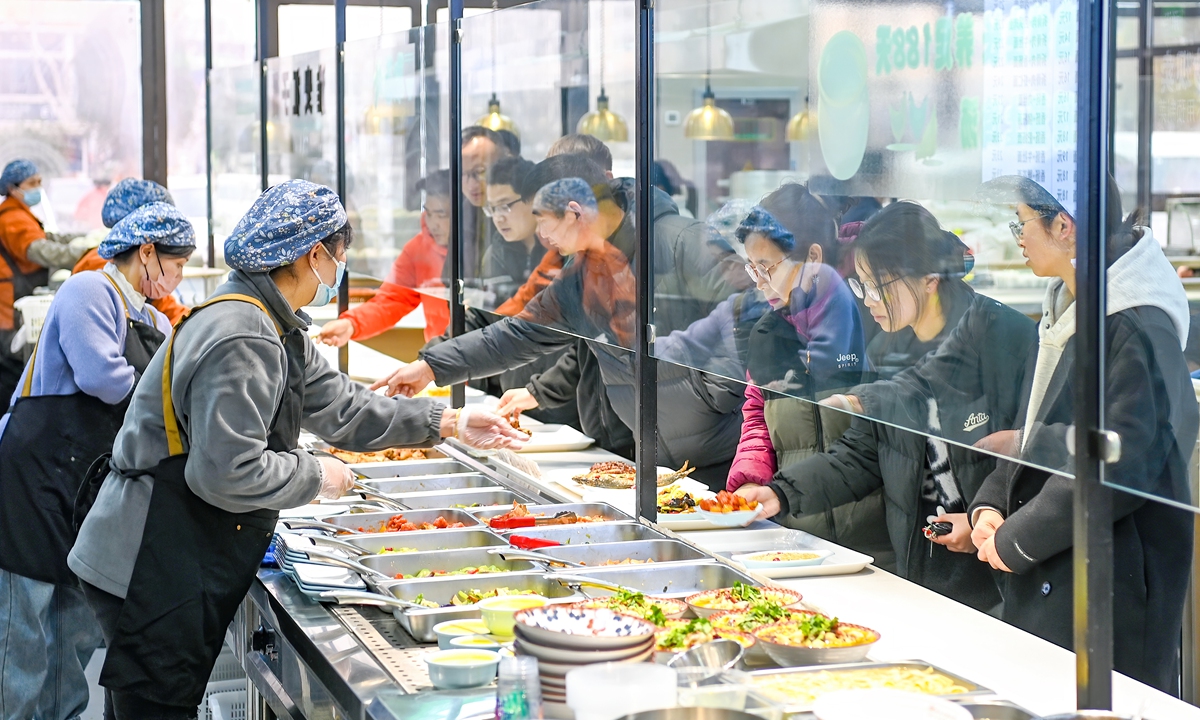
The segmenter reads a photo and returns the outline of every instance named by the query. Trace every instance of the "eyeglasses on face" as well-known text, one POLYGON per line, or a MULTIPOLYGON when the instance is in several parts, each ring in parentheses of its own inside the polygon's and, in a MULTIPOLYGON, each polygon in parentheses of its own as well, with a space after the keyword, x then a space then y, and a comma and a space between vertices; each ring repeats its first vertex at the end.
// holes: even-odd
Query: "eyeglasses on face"
POLYGON ((501 204, 491 204, 483 206, 483 212, 488 217, 492 217, 500 215, 508 215, 516 204, 520 203, 522 199, 518 198, 501 204))
POLYGON ((754 263, 749 263, 745 264, 745 269, 748 274, 756 283, 761 282, 769 282, 771 278, 771 273, 787 258, 783 258, 768 267, 764 267, 754 263))
POLYGON ((1023 236, 1023 228, 1026 223, 1055 216, 1058 213, 1044 213, 1028 219, 1010 222, 1008 225, 1015 239, 1020 240, 1023 236))
POLYGON ((890 285, 903 279, 899 277, 879 285, 871 283, 861 283, 855 278, 848 278, 847 283, 856 297, 860 299, 866 299, 868 298, 874 302, 882 302, 884 294, 883 290, 890 285))

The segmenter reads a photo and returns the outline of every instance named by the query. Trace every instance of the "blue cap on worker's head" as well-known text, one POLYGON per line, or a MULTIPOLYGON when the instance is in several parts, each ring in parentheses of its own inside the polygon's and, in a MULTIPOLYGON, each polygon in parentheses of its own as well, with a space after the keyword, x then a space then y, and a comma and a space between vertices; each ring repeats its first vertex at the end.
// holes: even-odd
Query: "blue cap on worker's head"
POLYGON ((265 272, 291 264, 348 223, 346 213, 336 193, 328 187, 298 179, 284 182, 262 193, 225 241, 224 256, 229 267, 250 272, 265 272))
POLYGON ((107 194, 102 210, 101 216, 104 227, 111 228, 134 210, 142 206, 156 202, 175 204, 169 190, 154 181, 132 178, 126 178, 114 185, 107 194))
POLYGON ((11 188, 24 182, 38 173, 37 167, 31 160, 17 159, 8 163, 0 174, 0 194, 7 195, 11 188))
POLYGON ((195 247, 195 232, 187 218, 174 206, 166 203, 158 202, 141 206, 128 214, 112 228, 97 250, 102 259, 109 260, 129 249, 150 243, 174 247, 195 247))

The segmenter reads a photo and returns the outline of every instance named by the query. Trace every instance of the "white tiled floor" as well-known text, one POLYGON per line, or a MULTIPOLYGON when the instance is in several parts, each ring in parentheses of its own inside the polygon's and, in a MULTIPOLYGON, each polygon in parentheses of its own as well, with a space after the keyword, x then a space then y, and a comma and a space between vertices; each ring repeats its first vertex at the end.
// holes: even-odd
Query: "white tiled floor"
POLYGON ((103 720, 103 689, 97 684, 105 656, 105 649, 100 649, 95 652, 86 670, 90 691, 90 700, 87 708, 81 716, 79 720, 103 720))

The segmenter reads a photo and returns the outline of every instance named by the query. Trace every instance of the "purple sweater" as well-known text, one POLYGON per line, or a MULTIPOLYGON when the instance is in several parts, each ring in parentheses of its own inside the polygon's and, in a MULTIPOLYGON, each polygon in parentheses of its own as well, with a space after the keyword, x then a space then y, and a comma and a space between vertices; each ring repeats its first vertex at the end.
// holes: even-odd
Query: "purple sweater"
MULTIPOLYGON (((98 270, 72 275, 56 293, 41 331, 31 386, 31 396, 66 395, 84 392, 109 404, 117 404, 129 395, 135 383, 135 371, 123 357, 127 328, 124 304, 112 282, 98 270)), ((171 331, 169 320, 146 303, 140 314, 130 302, 130 310, 132 318, 153 325, 166 335, 171 331)), ((12 400, 19 398, 29 369, 27 365, 12 400)), ((10 416, 6 413, 0 420, 1 438, 10 416)))

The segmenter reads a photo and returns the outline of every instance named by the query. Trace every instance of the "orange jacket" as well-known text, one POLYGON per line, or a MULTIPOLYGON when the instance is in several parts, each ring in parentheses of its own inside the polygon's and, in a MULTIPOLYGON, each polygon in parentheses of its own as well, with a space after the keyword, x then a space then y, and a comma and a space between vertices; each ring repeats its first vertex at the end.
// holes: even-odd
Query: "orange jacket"
POLYGON ((426 324, 424 335, 426 341, 443 334, 449 324, 450 314, 447 300, 418 290, 444 289, 442 274, 448 248, 437 243, 428 229, 422 213, 421 231, 406 244, 394 263, 390 274, 372 299, 341 314, 340 318, 349 319, 355 327, 352 340, 362 340, 378 335, 392 327, 420 304, 424 309, 426 324))
POLYGON ((560 273, 563 266, 563 258, 557 251, 550 249, 546 253, 541 261, 527 280, 510 299, 497 308, 496 312, 501 315, 512 316, 521 312, 529 301, 531 300, 554 280, 560 273))
MULTIPOLYGON (((164 314, 173 326, 188 313, 188 308, 176 300, 171 294, 160 299, 150 300, 151 305, 164 314)), ((93 270, 102 270, 108 262, 99 256, 97 248, 88 251, 77 263, 72 270, 72 274, 93 270)))
MULTIPOLYGON (((27 253, 31 244, 46 237, 40 222, 22 201, 13 196, 7 196, 0 206, 0 241, 8 253, 16 262, 18 271, 23 274, 37 271, 42 267, 28 260, 27 253)), ((0 260, 0 330, 11 330, 14 326, 14 304, 13 284, 4 280, 11 280, 13 274, 7 263, 0 260)))

